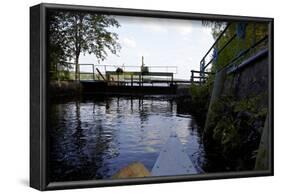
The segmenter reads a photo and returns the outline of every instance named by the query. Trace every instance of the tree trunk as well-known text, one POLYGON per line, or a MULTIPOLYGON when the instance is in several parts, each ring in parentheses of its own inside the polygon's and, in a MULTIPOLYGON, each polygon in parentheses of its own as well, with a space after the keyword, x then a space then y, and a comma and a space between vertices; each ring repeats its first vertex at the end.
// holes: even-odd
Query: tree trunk
POLYGON ((80 75, 79 60, 79 56, 80 55, 76 56, 75 61, 75 78, 76 82, 78 80, 80 80, 80 75))
POLYGON ((79 56, 80 52, 78 50, 78 40, 79 42, 78 37, 79 37, 78 34, 78 18, 79 17, 75 16, 75 79, 76 81, 80 80, 79 64, 79 56))

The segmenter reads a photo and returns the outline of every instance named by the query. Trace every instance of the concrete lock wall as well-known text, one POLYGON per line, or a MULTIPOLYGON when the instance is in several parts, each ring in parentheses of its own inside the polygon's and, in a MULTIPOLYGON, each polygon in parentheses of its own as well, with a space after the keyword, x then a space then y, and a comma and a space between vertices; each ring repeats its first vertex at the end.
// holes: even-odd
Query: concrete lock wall
MULTIPOLYGON (((268 108, 268 85, 269 81, 268 60, 268 50, 264 50, 251 57, 248 59, 237 65, 237 64, 223 69, 216 73, 215 79, 207 116, 204 129, 204 139, 211 139, 214 131, 214 127, 211 127, 211 122, 214 116, 213 105, 220 97, 228 95, 234 96, 237 101, 258 96, 261 98, 257 103, 256 106, 260 108, 268 108)), ((269 152, 268 135, 269 130, 268 127, 268 119, 265 120, 264 126, 259 132, 261 136, 261 140, 257 156, 255 169, 259 169, 259 170, 268 168, 268 150, 269 152)))

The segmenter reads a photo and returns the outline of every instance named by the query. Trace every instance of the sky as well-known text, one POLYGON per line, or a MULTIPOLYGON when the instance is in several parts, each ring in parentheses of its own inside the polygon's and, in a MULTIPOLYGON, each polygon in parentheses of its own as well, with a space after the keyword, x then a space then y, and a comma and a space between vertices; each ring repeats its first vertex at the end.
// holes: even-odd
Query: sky
MULTIPOLYGON (((144 56, 144 63, 148 66, 174 66, 169 68, 152 68, 151 71, 175 72, 174 77, 181 79, 190 79, 190 70, 199 70, 199 64, 201 59, 212 45, 214 41, 209 27, 203 26, 201 21, 153 18, 125 16, 114 16, 121 26, 118 28, 110 28, 109 30, 117 33, 119 38, 119 42, 121 45, 121 49, 117 56, 109 52, 106 60, 98 62, 94 55, 81 55, 79 63, 85 63, 105 65, 113 65, 117 67, 128 66, 141 66, 141 57, 144 56)), ((128 71, 137 69, 127 68, 128 71)))

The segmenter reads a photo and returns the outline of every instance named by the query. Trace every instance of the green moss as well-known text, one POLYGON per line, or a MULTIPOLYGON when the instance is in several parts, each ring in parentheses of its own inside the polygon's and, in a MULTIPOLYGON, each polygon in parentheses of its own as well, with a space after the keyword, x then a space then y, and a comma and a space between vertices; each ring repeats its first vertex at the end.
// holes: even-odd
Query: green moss
POLYGON ((214 102, 210 108, 209 115, 209 120, 208 125, 205 129, 205 140, 207 137, 208 141, 214 142, 214 147, 218 147, 220 151, 217 154, 221 155, 227 161, 229 161, 229 165, 233 165, 233 170, 241 169, 245 169, 252 168, 254 163, 253 160, 254 150, 256 150, 258 146, 260 138, 259 131, 263 126, 267 112, 267 108, 259 106, 261 98, 261 96, 246 98, 242 100, 238 100, 231 96, 222 96, 214 102))
POLYGON ((200 116, 206 115, 208 109, 210 96, 210 90, 209 85, 205 84, 201 85, 191 85, 190 90, 191 98, 191 102, 190 106, 191 110, 195 115, 200 116))

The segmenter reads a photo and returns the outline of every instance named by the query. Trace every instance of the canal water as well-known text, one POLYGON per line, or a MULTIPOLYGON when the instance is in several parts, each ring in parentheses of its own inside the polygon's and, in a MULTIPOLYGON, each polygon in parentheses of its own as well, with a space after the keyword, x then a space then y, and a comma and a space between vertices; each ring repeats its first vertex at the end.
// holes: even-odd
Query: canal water
POLYGON ((198 127, 194 119, 190 114, 180 111, 181 104, 177 104, 174 100, 169 100, 161 98, 156 98, 105 97, 61 102, 52 102, 49 107, 48 116, 48 169, 50 181, 67 181, 97 179, 108 179, 121 168, 133 162, 137 161, 142 163, 150 170, 151 170, 158 156, 160 150, 167 140, 171 133, 176 132, 179 138, 184 145, 187 154, 190 156, 198 171, 202 172, 202 164, 204 160, 204 151, 199 133, 198 127))

